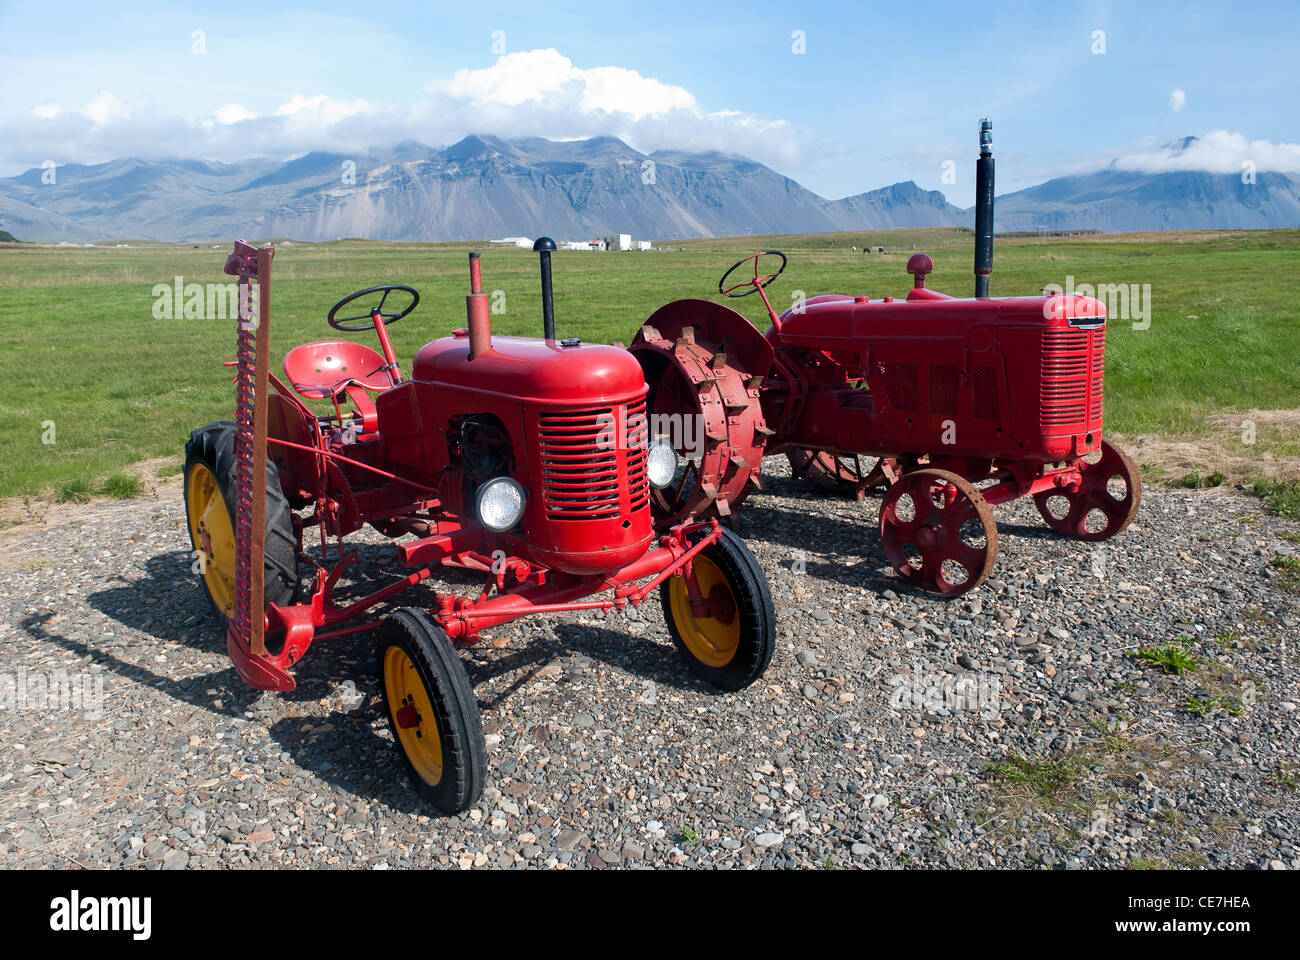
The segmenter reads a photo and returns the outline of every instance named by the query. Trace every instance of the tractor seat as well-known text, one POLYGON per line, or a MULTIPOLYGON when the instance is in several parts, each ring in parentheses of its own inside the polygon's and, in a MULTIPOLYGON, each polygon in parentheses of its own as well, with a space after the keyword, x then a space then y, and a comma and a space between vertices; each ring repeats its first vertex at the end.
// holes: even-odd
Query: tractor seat
POLYGON ((306 399, 331 399, 353 383, 373 392, 386 391, 392 384, 383 356, 370 347, 350 341, 337 340, 306 343, 294 348, 285 356, 283 364, 286 375, 295 390, 306 399))

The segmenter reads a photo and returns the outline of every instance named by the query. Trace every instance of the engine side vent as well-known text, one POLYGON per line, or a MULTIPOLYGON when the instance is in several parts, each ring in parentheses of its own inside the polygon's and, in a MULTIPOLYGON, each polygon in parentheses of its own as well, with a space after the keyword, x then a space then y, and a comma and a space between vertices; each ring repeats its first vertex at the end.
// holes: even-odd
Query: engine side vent
POLYGON ((931 414, 942 416, 956 416, 958 407, 959 371, 957 367, 945 365, 932 365, 929 369, 929 409, 931 414))
POLYGON ((883 366, 882 378, 889 403, 896 411, 914 411, 918 409, 917 364, 908 362, 885 362, 883 366))
POLYGON ((995 421, 1000 419, 999 385, 997 367, 984 365, 975 367, 974 378, 974 400, 973 413, 976 418, 995 421))

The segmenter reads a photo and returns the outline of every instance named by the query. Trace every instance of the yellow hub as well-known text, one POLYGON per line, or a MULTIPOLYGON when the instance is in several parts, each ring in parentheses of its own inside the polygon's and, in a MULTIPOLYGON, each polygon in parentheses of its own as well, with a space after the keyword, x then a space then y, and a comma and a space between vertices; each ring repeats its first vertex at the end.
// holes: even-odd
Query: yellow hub
POLYGON ((227 617, 233 616, 235 592, 235 539, 231 518, 215 476, 205 463, 195 463, 192 467, 187 482, 188 521, 193 545, 198 553, 199 569, 214 601, 227 617))
POLYGON ((679 634, 692 655, 706 666, 718 668, 728 665, 735 656, 739 646, 741 628, 738 605, 723 571, 710 559, 698 553, 692 561, 693 571, 703 598, 710 603, 712 614, 720 606, 731 611, 725 622, 712 616, 697 617, 692 611, 690 598, 684 576, 674 577, 670 582, 669 593, 672 615, 679 634), (720 596, 716 591, 724 591, 720 596))
POLYGON ((431 786, 438 786, 443 773, 443 755, 436 714, 423 680, 415 664, 402 648, 393 645, 386 650, 383 666, 383 679, 395 731, 403 751, 421 779, 431 786))

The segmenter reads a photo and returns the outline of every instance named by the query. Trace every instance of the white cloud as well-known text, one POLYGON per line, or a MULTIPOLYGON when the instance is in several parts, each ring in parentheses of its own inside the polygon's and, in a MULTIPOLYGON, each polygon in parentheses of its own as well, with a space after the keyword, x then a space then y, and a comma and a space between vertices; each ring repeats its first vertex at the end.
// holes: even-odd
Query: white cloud
POLYGON ((1179 113, 1185 108, 1187 96, 1185 92, 1181 89, 1175 88, 1170 94, 1169 100, 1170 106, 1174 113, 1179 113))
POLYGON ((1159 147, 1141 147, 1115 158, 1112 164, 1115 168, 1148 172, 1188 171, 1194 170, 1221 173, 1241 173, 1243 162, 1250 161, 1258 171, 1300 172, 1300 144, 1276 143, 1266 140, 1249 140, 1243 133, 1216 130, 1188 143, 1167 144, 1159 147))
POLYGON ((241 104, 228 104, 218 109, 215 113, 216 122, 226 125, 233 124, 243 120, 253 119, 256 115, 241 104))
POLYGON ((801 167, 810 138, 785 121, 730 109, 707 111, 687 89, 617 66, 579 67, 555 48, 509 53, 487 68, 457 70, 451 77, 430 82, 416 99, 406 104, 383 104, 296 93, 271 113, 258 115, 240 103, 226 104, 200 120, 160 114, 149 103, 127 105, 106 91, 88 105, 44 104, 24 118, 0 123, 0 166, 25 170, 52 156, 60 162, 97 162, 122 157, 153 159, 181 156, 230 161, 255 156, 285 158, 316 149, 358 155, 408 139, 442 147, 474 132, 510 138, 538 136, 561 140, 607 135, 618 137, 644 153, 660 149, 717 150, 745 155, 783 171, 801 167))
POLYGON ((129 118, 131 112, 125 103, 104 89, 96 98, 86 105, 83 112, 96 126, 102 126, 129 118))

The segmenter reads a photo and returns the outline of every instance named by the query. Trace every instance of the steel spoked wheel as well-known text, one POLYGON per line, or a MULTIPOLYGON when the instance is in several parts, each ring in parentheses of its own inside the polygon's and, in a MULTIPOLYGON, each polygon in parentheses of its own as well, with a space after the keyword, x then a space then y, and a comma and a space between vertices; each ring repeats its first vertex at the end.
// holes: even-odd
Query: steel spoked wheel
POLYGON ((768 668, 775 646, 775 615, 768 585, 753 555, 739 538, 724 528, 721 538, 694 556, 691 567, 705 609, 694 609, 685 576, 672 576, 660 586, 664 617, 676 647, 692 671, 710 684, 722 690, 739 690, 754 682, 768 668))
POLYGON ((376 650, 389 725, 407 773, 418 794, 448 815, 463 812, 480 798, 486 770, 486 751, 479 710, 466 672, 447 636, 424 611, 404 607, 383 621, 376 650))
POLYGON ((997 531, 990 506, 968 481, 953 472, 928 467, 906 473, 888 489, 880 509, 880 530, 883 548, 892 567, 912 586, 934 596, 955 597, 973 589, 985 580, 996 561, 998 546, 997 531))
POLYGON ((1125 529, 1137 514, 1141 498, 1141 479, 1135 463, 1119 448, 1103 440, 1100 452, 1091 463, 1086 457, 1079 464, 1083 480, 1077 489, 1062 488, 1035 494, 1034 501, 1041 515, 1052 530, 1070 538, 1087 541, 1097 541, 1110 538, 1125 529))
POLYGON ((795 476, 804 480, 818 490, 841 496, 855 495, 860 497, 869 489, 887 484, 887 480, 880 468, 881 459, 854 455, 848 456, 837 456, 825 451, 795 450, 787 453, 787 458, 795 476))

